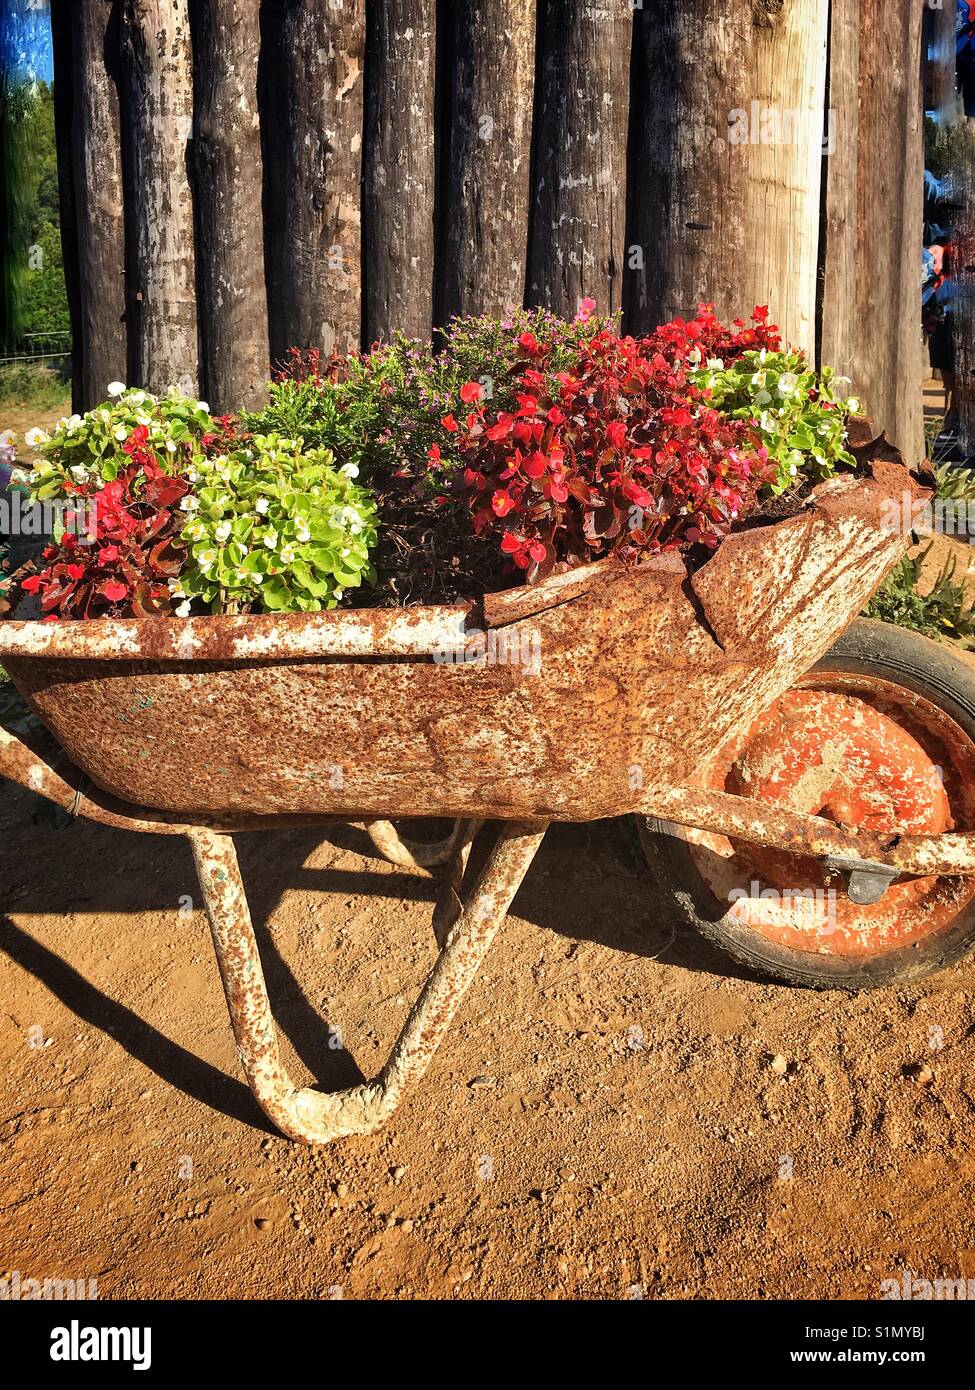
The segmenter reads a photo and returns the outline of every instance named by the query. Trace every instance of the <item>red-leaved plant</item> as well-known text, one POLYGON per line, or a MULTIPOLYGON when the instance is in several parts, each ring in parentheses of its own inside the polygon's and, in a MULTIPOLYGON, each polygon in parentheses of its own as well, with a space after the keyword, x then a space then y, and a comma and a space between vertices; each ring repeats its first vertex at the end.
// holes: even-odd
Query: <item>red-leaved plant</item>
MULTIPOLYGON (((467 500, 477 535, 497 535, 501 549, 530 580, 613 553, 628 561, 699 543, 713 548, 755 504, 757 491, 769 472, 764 450, 749 423, 722 418, 687 377, 690 370, 723 353, 726 360, 748 349, 778 343, 776 329, 765 325, 766 310, 756 310, 751 329, 739 321, 730 330, 719 323, 709 306, 703 306, 697 320, 668 324, 640 341, 605 329, 581 346, 571 370, 546 371, 550 345, 527 332, 518 340, 524 360, 512 410, 492 412, 477 381, 463 386, 458 410, 441 422, 455 437, 463 463, 450 482, 467 500)), ((431 450, 431 465, 438 468, 438 453, 431 450)))
MULTIPOLYGON (((95 537, 89 544, 71 528, 43 550, 39 570, 21 581, 21 589, 28 594, 39 594, 45 620, 143 616, 172 612, 173 603, 167 582, 178 575, 186 552, 177 539, 186 519, 178 504, 190 489, 187 480, 164 472, 135 430, 123 446, 131 461, 103 488, 76 488, 77 501, 94 511, 95 537)), ((80 515, 67 510, 63 518, 69 529, 80 515)))

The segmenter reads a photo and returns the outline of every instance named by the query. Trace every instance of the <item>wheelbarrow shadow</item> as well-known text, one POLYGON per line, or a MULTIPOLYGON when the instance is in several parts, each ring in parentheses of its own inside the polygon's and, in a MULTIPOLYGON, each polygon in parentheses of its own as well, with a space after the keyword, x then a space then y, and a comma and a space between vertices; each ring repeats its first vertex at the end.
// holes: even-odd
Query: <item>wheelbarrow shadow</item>
MULTIPOLYGON (((760 978, 739 967, 691 929, 678 924, 673 903, 657 890, 626 821, 552 827, 512 906, 513 914, 570 941, 585 941, 693 971, 747 980, 760 978)), ((331 1090, 357 1085, 365 1079, 349 1049, 335 1047, 331 1021, 314 1005, 283 954, 268 923, 287 891, 316 891, 403 899, 432 906, 436 896, 436 879, 382 866, 364 833, 344 826, 237 836, 237 846, 277 1027, 321 1088, 331 1090), (307 860, 324 841, 374 859, 374 868, 307 867, 307 860)), ((167 1083, 233 1119, 273 1134, 246 1085, 186 1049, 89 981, 66 960, 4 915, 0 916, 0 948, 86 1022, 111 1034, 124 1049, 167 1083)), ((84 885, 96 891, 80 896, 73 876, 56 875, 17 897, 17 912, 129 911, 138 897, 139 910, 170 910, 184 891, 196 900, 196 886, 188 847, 179 840, 137 837, 150 853, 162 892, 144 893, 145 884, 133 886, 127 876, 100 876, 84 885)), ((113 862, 121 833, 86 822, 71 827, 76 852, 93 864, 113 862)), ((475 875, 494 837, 490 825, 475 844, 468 877, 475 875)), ((33 833, 54 835, 49 826, 33 833)))

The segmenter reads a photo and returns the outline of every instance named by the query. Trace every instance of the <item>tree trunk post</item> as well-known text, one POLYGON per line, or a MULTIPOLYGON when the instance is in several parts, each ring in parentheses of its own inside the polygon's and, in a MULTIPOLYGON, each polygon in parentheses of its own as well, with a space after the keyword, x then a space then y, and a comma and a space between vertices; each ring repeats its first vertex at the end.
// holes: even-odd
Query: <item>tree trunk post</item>
POLYGON ((613 312, 621 307, 626 219, 627 145, 630 60, 633 13, 627 0, 541 0, 539 11, 533 190, 529 247, 527 297, 531 305, 543 305, 568 318, 575 317, 581 298, 592 296, 601 312, 613 312))
POLYGON ((212 409, 222 412, 257 405, 265 396, 270 364, 267 325, 262 206, 263 183, 256 82, 260 42, 259 14, 251 0, 199 0, 194 38, 195 72, 194 166, 196 175, 201 299, 202 388, 212 409))
POLYGON ((718 9, 707 0, 651 0, 635 12, 635 84, 637 109, 632 150, 633 167, 640 171, 634 198, 627 301, 631 329, 646 329, 659 321, 693 314, 700 301, 712 301, 722 317, 746 316, 755 304, 768 304, 788 340, 814 353, 829 0, 729 0, 718 9))
POLYGON ((449 123, 443 198, 440 214, 443 235, 437 319, 441 324, 458 314, 502 313, 523 303, 525 289, 535 49, 535 9, 521 0, 471 0, 455 12, 449 48, 449 123))
POLYGON ((364 340, 365 346, 398 330, 419 340, 430 337, 433 317, 435 166, 436 0, 385 0, 369 9, 367 41, 368 90, 366 95, 364 184, 362 201, 364 224, 364 340))
POLYGON ((268 131, 268 158, 281 167, 270 169, 271 202, 268 225, 271 242, 271 353, 278 362, 291 347, 345 353, 359 347, 361 287, 360 187, 362 154, 364 31, 364 0, 286 0, 279 12, 280 35, 270 38, 280 73, 271 75, 281 129, 268 131))
POLYGON ((188 0, 125 0, 123 15, 123 60, 127 78, 127 123, 132 149, 126 167, 126 211, 133 227, 137 283, 129 286, 130 374, 134 383, 159 392, 174 384, 190 395, 198 391, 198 353, 194 209, 188 166, 193 117, 192 68, 188 0))

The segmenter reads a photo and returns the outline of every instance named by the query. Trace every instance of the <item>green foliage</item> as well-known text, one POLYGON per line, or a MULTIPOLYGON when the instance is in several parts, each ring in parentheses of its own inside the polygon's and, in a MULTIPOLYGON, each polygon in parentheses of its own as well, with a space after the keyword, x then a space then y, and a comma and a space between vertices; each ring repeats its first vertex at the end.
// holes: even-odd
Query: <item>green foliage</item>
POLYGON ((243 430, 301 440, 310 448, 330 448, 338 465, 350 463, 360 468, 365 482, 383 482, 424 462, 432 444, 440 447, 445 465, 451 464, 451 436, 440 423, 444 415, 467 413, 459 392, 466 383, 477 382, 495 410, 512 408, 516 379, 526 366, 525 353, 518 343, 525 335, 552 344, 544 369, 551 375, 575 363, 580 345, 614 322, 588 313, 569 323, 542 309, 514 311, 505 321, 484 316, 453 319, 445 331, 440 350, 398 334, 366 355, 322 363, 317 354, 295 355, 284 378, 270 384, 270 400, 263 409, 240 416, 243 430))
POLYGON ((975 603, 969 602, 964 586, 954 580, 956 565, 953 556, 945 563, 929 593, 923 595, 917 591, 924 561, 931 548, 930 545, 914 557, 905 556, 864 609, 864 616, 904 627, 932 637, 951 637, 966 646, 975 645, 975 603))
POLYGON ((781 494, 804 480, 819 481, 831 475, 838 466, 855 467, 855 460, 845 447, 847 415, 858 410, 860 402, 839 392, 831 369, 825 368, 818 374, 799 351, 749 351, 728 365, 713 360, 693 374, 694 383, 711 391, 712 405, 731 418, 756 421, 761 439, 777 469, 771 492, 781 494))
POLYGON ((936 482, 935 490, 936 496, 945 500, 975 502, 975 470, 945 463, 934 467, 936 482))
POLYGON ((61 377, 59 373, 46 366, 35 363, 11 363, 0 365, 0 405, 27 407, 40 412, 46 412, 60 406, 67 406, 70 399, 70 387, 61 377))
POLYGON ((44 83, 19 80, 0 84, 0 136, 4 149, 0 165, 5 165, 0 195, 4 200, 3 230, 2 303, 4 320, 0 332, 7 347, 32 346, 29 335, 42 334, 64 339, 70 335, 70 323, 64 279, 59 220, 59 196, 52 87, 44 83))
POLYGON ((190 515, 181 537, 190 550, 186 565, 170 590, 184 602, 176 612, 189 613, 191 600, 202 600, 213 612, 270 611, 316 611, 336 607, 344 592, 373 577, 368 556, 376 538, 376 509, 369 492, 353 483, 354 464, 336 470, 330 450, 302 451, 302 442, 273 435, 254 435, 248 445, 198 464, 192 479, 196 495, 180 504, 190 515))
POLYGON ((25 443, 36 454, 29 479, 35 501, 52 500, 81 485, 111 483, 131 461, 139 461, 139 455, 154 456, 158 466, 168 473, 186 472, 203 459, 203 439, 218 429, 206 403, 184 396, 174 389, 158 398, 147 391, 111 384, 115 397, 81 416, 74 414, 61 420, 51 433, 35 427, 24 435, 25 443))

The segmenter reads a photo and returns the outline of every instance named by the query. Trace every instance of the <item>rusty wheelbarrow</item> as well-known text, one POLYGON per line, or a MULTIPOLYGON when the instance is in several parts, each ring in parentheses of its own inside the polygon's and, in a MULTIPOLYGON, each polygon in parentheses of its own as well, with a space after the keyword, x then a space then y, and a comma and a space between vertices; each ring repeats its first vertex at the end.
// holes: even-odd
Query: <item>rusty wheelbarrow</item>
POLYGON ((942 698, 900 657, 869 656, 870 632, 856 625, 838 657, 835 643, 906 548, 906 533, 890 524, 891 508, 924 495, 904 467, 880 460, 869 477, 832 478, 793 517, 743 527, 693 574, 672 554, 634 570, 603 562, 471 604, 394 610, 49 624, 9 621, 0 624, 0 662, 65 752, 65 766, 53 766, 7 731, 0 742, 0 772, 79 816, 141 832, 185 835, 191 841, 243 1069, 260 1106, 286 1136, 313 1144, 377 1129, 426 1069, 500 925, 550 823, 639 814, 650 860, 670 883, 685 914, 739 957, 787 978, 856 986, 917 974, 968 949, 975 924, 975 707, 942 680, 942 698), (238 832, 339 821, 365 822, 378 849, 397 863, 441 867, 435 919, 444 945, 386 1065, 373 1081, 335 1094, 295 1086, 285 1072, 231 834, 238 832), (391 822, 414 817, 450 818, 454 830, 437 844, 409 844, 391 822), (474 886, 464 885, 470 841, 487 819, 502 824, 474 886))

